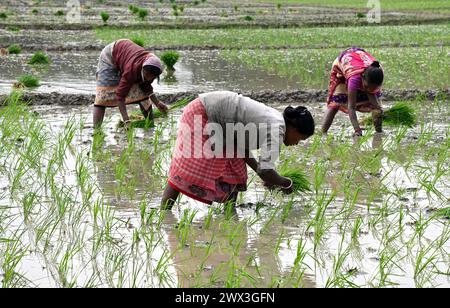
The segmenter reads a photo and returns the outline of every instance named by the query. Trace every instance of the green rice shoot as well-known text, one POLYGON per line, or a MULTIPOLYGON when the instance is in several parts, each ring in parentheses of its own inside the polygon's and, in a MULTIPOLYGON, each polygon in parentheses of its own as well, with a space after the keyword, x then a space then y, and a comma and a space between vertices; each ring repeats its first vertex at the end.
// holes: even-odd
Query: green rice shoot
POLYGON ((440 217, 447 219, 450 219, 450 207, 449 207, 438 211, 437 215, 440 217))
POLYGON ((28 88, 35 88, 40 86, 40 83, 39 78, 35 77, 31 75, 23 75, 19 77, 18 82, 24 86, 28 88))
POLYGON ((45 65, 50 63, 50 61, 47 55, 42 51, 37 51, 32 57, 29 62, 29 64, 34 65, 45 65))
MULTIPOLYGON (((137 113, 131 113, 130 116, 130 120, 132 121, 131 126, 133 128, 140 128, 147 129, 152 128, 155 126, 154 121, 149 119, 145 119, 143 115, 139 112, 135 112, 137 113)), ((185 106, 193 99, 191 98, 186 98, 188 99, 183 99, 169 106, 169 111, 171 111, 176 110, 185 106)), ((158 109, 154 109, 153 111, 153 115, 154 119, 156 119, 164 117, 164 113, 163 115, 158 109)), ((119 128, 123 127, 124 125, 123 121, 120 121, 118 125, 119 128)))
POLYGON ((280 175, 284 177, 290 178, 293 182, 293 188, 294 192, 302 192, 311 191, 311 185, 305 174, 301 171, 295 168, 291 168, 287 166, 283 166, 280 170, 280 175))
POLYGON ((163 54, 162 53, 161 59, 169 70, 175 70, 174 66, 178 61, 180 57, 180 55, 178 52, 174 51, 168 51, 163 54))
POLYGON ((9 54, 20 54, 22 50, 20 46, 13 44, 15 45, 11 45, 8 49, 9 54))
MULTIPOLYGON (((394 126, 403 126, 412 127, 416 125, 417 119, 416 110, 407 103, 403 102, 399 102, 383 113, 383 124, 394 126)), ((370 117, 364 120, 364 124, 368 125, 373 123, 373 119, 370 115, 370 117)))

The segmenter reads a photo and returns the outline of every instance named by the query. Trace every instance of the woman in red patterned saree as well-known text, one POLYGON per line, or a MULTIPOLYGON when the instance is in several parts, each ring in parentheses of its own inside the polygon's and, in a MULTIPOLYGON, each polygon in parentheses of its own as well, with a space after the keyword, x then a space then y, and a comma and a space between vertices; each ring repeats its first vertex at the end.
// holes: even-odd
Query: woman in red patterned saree
POLYGON ((353 47, 345 51, 334 61, 330 79, 329 94, 327 103, 328 108, 322 128, 322 133, 327 133, 336 115, 339 110, 348 114, 355 131, 355 136, 362 136, 362 131, 355 111, 367 113, 371 112, 374 120, 374 125, 377 132, 382 132, 382 110, 380 102, 381 92, 381 88, 384 78, 383 70, 380 64, 371 54, 360 48, 353 47))

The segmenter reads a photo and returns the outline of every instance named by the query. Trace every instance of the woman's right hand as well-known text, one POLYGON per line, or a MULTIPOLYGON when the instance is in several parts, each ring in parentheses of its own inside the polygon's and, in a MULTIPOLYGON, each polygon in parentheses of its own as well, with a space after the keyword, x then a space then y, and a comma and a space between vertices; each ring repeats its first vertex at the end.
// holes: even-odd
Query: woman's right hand
POLYGON ((123 121, 123 127, 125 131, 129 131, 132 127, 132 121, 130 120, 126 120, 128 121, 123 121))
POLYGON ((292 179, 287 178, 285 178, 289 180, 289 185, 285 185, 281 186, 281 190, 286 194, 288 194, 288 195, 293 193, 294 189, 293 187, 293 183, 292 179))
POLYGON ((283 193, 288 194, 292 194, 294 190, 293 187, 293 182, 291 179, 287 178, 283 178, 282 183, 278 184, 275 184, 267 182, 264 183, 264 186, 270 190, 280 189, 283 193))

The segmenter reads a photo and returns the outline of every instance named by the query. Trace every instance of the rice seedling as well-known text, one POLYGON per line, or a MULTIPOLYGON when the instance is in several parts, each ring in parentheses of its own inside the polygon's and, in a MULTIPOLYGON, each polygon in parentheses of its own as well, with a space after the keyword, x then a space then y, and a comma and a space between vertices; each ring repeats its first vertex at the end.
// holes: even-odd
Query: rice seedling
POLYGON ((32 57, 28 63, 32 65, 45 65, 50 64, 50 61, 48 56, 42 51, 37 51, 32 57))
MULTIPOLYGON (((417 122, 417 118, 416 111, 409 103, 405 102, 397 102, 394 106, 387 110, 383 114, 383 124, 394 126, 402 126, 411 127, 415 126, 417 122)), ((374 120, 370 117, 364 120, 365 124, 371 124, 374 120)))
MULTIPOLYGON (((448 33, 450 25, 446 24, 432 25, 404 25, 369 27, 364 26, 348 27, 309 27, 281 29, 277 28, 239 28, 209 29, 205 32, 194 29, 164 29, 136 30, 112 28, 97 28, 96 33, 97 37, 107 43, 121 38, 138 36, 146 39, 146 43, 158 46, 215 46, 234 49, 241 45, 249 48, 270 47, 274 48, 285 47, 305 49, 300 52, 308 52, 307 49, 328 48, 343 49, 334 51, 334 60, 341 51, 349 46, 363 46, 367 49, 384 47, 409 46, 418 47, 449 45, 448 33), (340 39, 336 40, 337 35, 340 39)), ((408 52, 412 52, 407 48, 402 48, 408 52)), ((318 50, 313 50, 317 54, 318 50)))
POLYGON ((448 208, 442 209, 437 212, 437 214, 438 216, 446 219, 450 219, 450 207, 448 208))
MULTIPOLYGON (((130 116, 131 122, 132 120, 131 127, 134 128, 140 128, 147 129, 154 128, 155 126, 154 119, 156 119, 166 116, 158 110, 154 110, 153 115, 153 120, 149 119, 150 118, 144 119, 144 117, 140 114, 136 113, 132 113, 130 116)), ((189 98, 185 99, 183 99, 169 106, 169 112, 174 111, 187 105, 192 100, 189 98)), ((118 128, 120 128, 124 127, 124 124, 121 120, 118 124, 118 128)))
POLYGON ((180 55, 178 52, 174 51, 166 51, 168 52, 165 52, 161 55, 161 59, 169 71, 174 71, 175 69, 175 65, 178 61, 180 57, 180 55))
POLYGON ((302 192, 311 191, 311 185, 305 174, 301 171, 300 170, 291 168, 286 165, 280 169, 280 175, 281 175, 290 179, 293 181, 293 190, 296 192, 302 192))
POLYGON ((138 13, 137 14, 140 19, 143 20, 148 16, 148 10, 144 9, 139 9, 138 13))
POLYGON ((40 82, 39 78, 36 77, 31 75, 23 75, 18 78, 18 83, 28 88, 35 88, 40 86, 40 82))
POLYGON ((8 49, 9 54, 20 54, 22 50, 20 46, 16 45, 11 45, 8 49))
POLYGON ((100 15, 104 24, 105 26, 110 18, 110 15, 106 12, 101 12, 100 15))

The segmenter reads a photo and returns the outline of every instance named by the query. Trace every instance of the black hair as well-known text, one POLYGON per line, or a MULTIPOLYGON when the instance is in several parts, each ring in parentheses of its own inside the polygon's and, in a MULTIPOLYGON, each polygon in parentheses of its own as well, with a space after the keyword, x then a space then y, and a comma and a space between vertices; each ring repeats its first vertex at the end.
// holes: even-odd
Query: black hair
POLYGON ((315 130, 315 122, 313 117, 306 107, 301 106, 294 108, 290 106, 285 109, 283 114, 286 124, 292 126, 297 129, 298 132, 309 137, 313 135, 315 130))
POLYGON ((374 61, 366 70, 365 75, 366 79, 369 84, 369 85, 380 86, 383 84, 384 78, 384 73, 379 62, 378 61, 374 61))
POLYGON ((161 69, 155 66, 151 65, 147 65, 143 67, 144 71, 148 72, 152 74, 157 77, 158 83, 160 82, 160 76, 162 72, 161 69))

